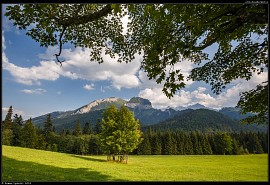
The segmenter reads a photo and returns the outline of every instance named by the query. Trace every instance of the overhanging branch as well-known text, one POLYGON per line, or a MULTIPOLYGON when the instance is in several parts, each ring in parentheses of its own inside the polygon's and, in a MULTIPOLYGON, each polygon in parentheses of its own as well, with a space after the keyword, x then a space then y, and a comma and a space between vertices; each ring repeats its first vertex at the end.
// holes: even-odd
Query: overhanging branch
POLYGON ((60 49, 59 47, 59 53, 54 55, 56 56, 56 57, 58 64, 59 62, 62 67, 62 62, 63 62, 65 61, 60 61, 58 57, 61 55, 62 47, 62 38, 65 31, 67 27, 63 27, 63 29, 60 35, 59 39, 60 47, 59 45, 60 49))
POLYGON ((92 21, 97 20, 102 17, 108 15, 113 9, 111 8, 111 4, 108 4, 99 11, 94 13, 81 16, 79 16, 69 17, 63 20, 58 20, 58 24, 62 25, 68 27, 66 26, 75 25, 84 24, 92 21))

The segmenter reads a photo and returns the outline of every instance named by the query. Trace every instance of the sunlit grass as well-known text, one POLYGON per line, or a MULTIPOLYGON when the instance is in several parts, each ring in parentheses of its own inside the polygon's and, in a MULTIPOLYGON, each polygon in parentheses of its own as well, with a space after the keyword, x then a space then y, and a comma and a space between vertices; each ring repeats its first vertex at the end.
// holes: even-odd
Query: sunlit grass
POLYGON ((150 156, 129 156, 129 164, 123 164, 106 161, 106 156, 84 156, 45 151, 18 147, 2 146, 2 181, 28 181, 32 182, 37 181, 268 181, 268 158, 267 154, 248 155, 194 155, 150 156))

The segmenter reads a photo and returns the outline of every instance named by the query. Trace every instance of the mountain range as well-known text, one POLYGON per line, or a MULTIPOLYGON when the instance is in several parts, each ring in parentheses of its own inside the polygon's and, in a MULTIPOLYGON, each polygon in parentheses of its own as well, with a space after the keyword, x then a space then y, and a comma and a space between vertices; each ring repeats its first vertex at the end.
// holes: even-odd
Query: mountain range
MULTIPOLYGON (((173 109, 169 107, 162 110, 153 108, 151 103, 149 100, 138 97, 134 97, 129 100, 128 101, 120 98, 111 97, 109 98, 96 100, 77 109, 69 111, 58 111, 49 113, 51 116, 53 124, 57 132, 63 129, 68 129, 73 130, 78 120, 80 121, 82 128, 87 121, 93 129, 97 122, 102 119, 102 113, 107 107, 113 104, 118 108, 123 105, 133 112, 136 119, 139 119, 142 130, 144 130, 150 127, 155 128, 166 129, 170 128, 173 129, 180 128, 178 129, 189 130, 215 131, 219 130, 232 131, 250 130, 251 131, 265 131, 267 128, 255 125, 240 125, 239 120, 252 114, 245 115, 241 115, 238 109, 231 107, 227 107, 220 110, 215 110, 206 107, 200 104, 197 104, 186 107, 179 106, 173 109)), ((39 116, 32 119, 33 123, 38 127, 42 128, 46 119, 48 114, 39 116)))

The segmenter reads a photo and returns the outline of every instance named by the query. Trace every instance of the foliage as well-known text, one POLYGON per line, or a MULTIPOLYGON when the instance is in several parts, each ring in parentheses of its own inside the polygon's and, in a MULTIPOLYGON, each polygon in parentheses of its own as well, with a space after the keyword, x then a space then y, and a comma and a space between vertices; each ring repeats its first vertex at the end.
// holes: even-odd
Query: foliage
POLYGON ((157 130, 157 131, 149 129, 143 133, 143 141, 133 153, 133 154, 144 155, 213 155, 236 155, 250 153, 267 153, 269 148, 265 146, 268 140, 267 138, 268 134, 261 132, 256 133, 254 132, 235 132, 231 133, 221 132, 213 132, 213 133, 197 131, 188 132, 181 130, 170 131, 170 130, 163 131, 157 130), (158 150, 161 153, 157 153, 158 150))
POLYGON ((86 125, 83 127, 82 135, 83 134, 84 134, 88 135, 92 133, 92 130, 89 123, 88 122, 84 124, 86 125))
POLYGON ((241 113, 244 114, 250 112, 254 112, 258 114, 247 117, 242 120, 240 120, 244 123, 252 123, 263 124, 268 122, 269 120, 268 107, 268 101, 263 97, 268 97, 268 83, 265 85, 258 85, 256 89, 253 89, 247 92, 243 92, 237 105, 237 107, 241 108, 241 113))
POLYGON ((113 105, 112 105, 106 109, 103 114, 103 118, 101 123, 102 127, 101 133, 99 134, 101 143, 102 150, 108 155, 122 155, 126 155, 136 149, 138 145, 141 141, 141 135, 140 126, 138 120, 135 120, 133 113, 129 111, 126 107, 122 106, 119 110, 113 105))
MULTIPOLYGON (((214 93, 218 94, 232 81, 239 78, 249 80, 255 73, 260 74, 268 71, 268 8, 266 4, 257 4, 252 4, 149 4, 49 4, 24 4, 8 6, 5 16, 14 21, 14 25, 21 29, 27 30, 26 34, 43 46, 59 44, 59 53, 55 55, 58 62, 62 63, 58 58, 61 54, 62 44, 69 42, 76 47, 91 48, 90 60, 102 63, 104 58, 100 55, 104 52, 120 62, 131 62, 137 53, 143 55, 141 67, 148 75, 149 79, 155 79, 158 84, 163 83, 163 91, 169 99, 180 89, 185 87, 185 76, 177 64, 186 60, 198 66, 193 68, 187 80, 203 81, 210 84, 214 93), (127 34, 123 34, 121 18, 127 15, 129 19, 127 34), (208 56, 207 49, 217 45, 217 49, 212 57, 208 56)), ((240 103, 243 112, 250 111, 259 114, 255 119, 246 119, 245 122, 253 121, 260 123, 267 114, 265 104, 258 109, 248 96, 250 93, 244 92, 241 98, 246 104, 240 103), (251 107, 246 108, 247 104, 251 107)), ((268 101, 268 94, 262 93, 258 100, 268 101)))
POLYGON ((20 137, 20 146, 30 148, 35 148, 37 144, 37 140, 38 140, 36 133, 36 129, 32 122, 31 117, 29 120, 28 119, 22 129, 20 137))
POLYGON ((222 155, 228 154, 232 154, 233 145, 232 140, 232 139, 228 134, 219 132, 215 135, 215 149, 218 155, 219 154, 224 154, 222 155))
POLYGON ((228 132, 251 131, 257 131, 266 132, 268 127, 263 127, 253 124, 248 125, 244 124, 241 124, 238 120, 234 120, 227 116, 219 112, 211 110, 205 109, 201 109, 193 110, 185 110, 180 112, 171 118, 156 124, 151 125, 142 127, 143 131, 151 128, 155 130, 159 129, 161 130, 165 130, 169 129, 173 130, 178 129, 182 129, 186 131, 190 131, 199 130, 203 132, 210 132, 223 131, 228 132))
POLYGON ((37 142, 36 149, 45 150, 46 148, 46 142, 43 134, 41 134, 37 136, 37 142))
POLYGON ((12 130, 13 135, 12 140, 11 142, 13 146, 17 146, 19 145, 22 128, 22 124, 21 126, 18 122, 16 123, 17 122, 13 122, 11 132, 12 130))
POLYGON ((11 145, 12 144, 13 134, 12 130, 8 129, 6 129, 2 131, 1 137, 2 145, 11 145))
POLYGON ((23 124, 23 120, 21 114, 19 117, 18 114, 15 114, 14 116, 13 123, 18 124, 20 126, 24 125, 23 124))
POLYGON ((147 135, 143 134, 143 139, 141 143, 138 147, 137 152, 138 155, 151 155, 151 144, 150 142, 149 135, 147 135))
POLYGON ((47 117, 46 122, 45 120, 44 124, 43 132, 44 134, 46 140, 48 136, 49 134, 49 133, 53 131, 53 126, 51 118, 51 114, 48 114, 47 117))
POLYGON ((82 134, 81 129, 80 121, 78 119, 75 127, 75 128, 73 132, 73 135, 78 136, 82 134))
POLYGON ((12 119, 13 109, 11 105, 8 110, 8 112, 4 120, 3 122, 2 120, 2 128, 3 130, 8 129, 12 129, 12 119))

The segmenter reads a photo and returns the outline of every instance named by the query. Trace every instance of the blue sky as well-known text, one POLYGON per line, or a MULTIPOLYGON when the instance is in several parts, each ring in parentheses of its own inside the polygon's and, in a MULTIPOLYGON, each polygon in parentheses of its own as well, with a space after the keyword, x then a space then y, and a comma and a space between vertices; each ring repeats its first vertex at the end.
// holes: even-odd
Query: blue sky
MULTIPOLYGON (((12 105, 15 113, 22 115, 23 119, 34 117, 55 111, 61 111, 74 110, 95 100, 111 97, 119 97, 127 100, 135 96, 150 99, 154 108, 162 108, 169 107, 186 106, 199 103, 212 108, 219 109, 223 107, 235 106, 239 98, 239 93, 251 89, 268 78, 268 74, 264 72, 261 76, 256 75, 249 81, 238 79, 234 81, 218 96, 212 93, 209 85, 202 82, 187 81, 187 87, 181 90, 170 100, 162 93, 162 84, 157 85, 155 81, 149 80, 146 73, 140 69, 141 56, 137 55, 134 60, 129 63, 119 63, 107 56, 103 55, 105 61, 102 65, 95 62, 91 62, 89 58, 89 49, 79 48, 75 48, 67 44, 63 45, 62 56, 65 61, 62 68, 57 64, 53 55, 59 51, 57 46, 47 48, 43 47, 29 37, 25 35, 25 31, 18 30, 3 15, 5 11, 5 5, 2 5, 2 120, 4 118, 9 106, 12 105)), ((179 68, 186 77, 195 65, 188 61, 185 61, 178 64, 175 68, 179 68)), ((215 48, 207 48, 210 56, 215 48)), ((127 23, 127 19, 123 19, 123 24, 127 23)))

